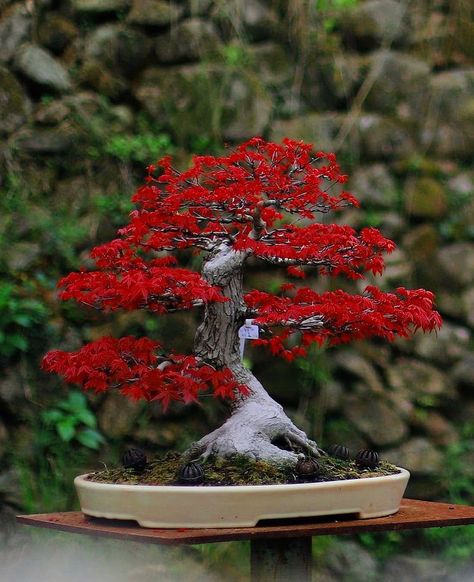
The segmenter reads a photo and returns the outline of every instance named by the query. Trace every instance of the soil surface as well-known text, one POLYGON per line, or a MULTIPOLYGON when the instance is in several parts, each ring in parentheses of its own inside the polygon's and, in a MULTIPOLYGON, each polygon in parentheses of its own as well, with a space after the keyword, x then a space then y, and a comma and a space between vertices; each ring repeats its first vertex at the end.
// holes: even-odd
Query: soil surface
MULTIPOLYGON (((259 485, 292 484, 310 482, 322 482, 392 475, 400 472, 396 466, 382 460, 376 469, 360 469, 353 460, 341 460, 328 456, 324 456, 317 459, 319 470, 317 474, 312 476, 304 476, 297 474, 294 468, 281 467, 262 461, 254 461, 240 455, 224 459, 220 458, 210 458, 201 466, 204 473, 203 481, 198 484, 189 484, 193 486, 244 485, 259 485)), ((169 453, 164 457, 155 459, 149 462, 141 473, 131 469, 117 468, 104 470, 90 473, 88 478, 95 482, 119 484, 154 485, 180 485, 187 484, 180 481, 179 474, 185 463, 180 453, 169 453)))

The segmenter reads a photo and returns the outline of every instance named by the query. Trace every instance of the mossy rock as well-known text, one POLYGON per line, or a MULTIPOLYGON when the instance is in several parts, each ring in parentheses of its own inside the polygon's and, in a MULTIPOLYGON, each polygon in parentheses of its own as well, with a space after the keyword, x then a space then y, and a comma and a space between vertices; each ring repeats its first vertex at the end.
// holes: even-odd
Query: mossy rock
POLYGON ((132 7, 127 17, 127 22, 146 27, 162 27, 169 26, 176 22, 183 13, 183 7, 173 2, 161 0, 133 0, 132 7))
POLYGON ((270 2, 258 0, 245 0, 245 3, 238 0, 227 0, 224 2, 214 2, 214 6, 211 12, 211 17, 217 24, 227 38, 234 37, 237 30, 239 36, 249 41, 259 41, 278 38, 280 36, 284 37, 284 33, 285 27, 281 27, 277 14, 273 9, 270 2))
POLYGON ((413 128, 408 124, 404 124, 389 117, 371 113, 372 114, 363 114, 358 120, 354 131, 358 134, 361 147, 361 155, 371 159, 403 160, 412 156, 416 148, 415 141, 413 135, 413 128))
POLYGON ((344 118, 342 114, 331 112, 323 113, 311 113, 290 119, 286 120, 277 120, 272 124, 271 135, 271 139, 275 141, 281 141, 284 137, 289 137, 311 143, 314 143, 316 148, 323 150, 330 151, 333 145, 344 118))
POLYGON ((397 116, 403 119, 409 119, 415 122, 422 120, 426 114, 429 102, 429 94, 428 89, 430 81, 430 66, 423 60, 415 58, 408 54, 393 51, 383 50, 375 53, 371 56, 370 68, 379 71, 377 75, 366 100, 366 106, 371 110, 397 116))
POLYGON ((409 38, 404 6, 394 0, 371 0, 364 2, 357 2, 355 8, 341 12, 340 24, 347 41, 360 49, 369 49, 377 47, 384 41, 390 40, 396 44, 406 43, 409 38))
POLYGON ((24 44, 17 52, 15 56, 15 67, 23 75, 31 81, 50 90, 60 92, 68 92, 72 87, 71 80, 68 72, 60 62, 56 59, 46 50, 34 44, 24 44))
POLYGON ((410 471, 415 475, 438 476, 443 469, 444 462, 443 455, 427 438, 421 437, 415 437, 405 443, 398 448, 386 452, 387 457, 399 466, 404 466, 409 467, 410 471))
POLYGON ((363 204, 371 207, 390 208, 395 208, 397 203, 397 187, 394 179, 385 164, 373 164, 369 166, 361 166, 356 168, 350 180, 350 189, 363 204))
POLYGON ((450 287, 454 289, 461 287, 468 286, 474 283, 474 243, 468 242, 457 242, 445 246, 439 250, 437 259, 441 268, 440 277, 442 277, 443 287, 450 287))
POLYGON ((92 32, 85 40, 85 62, 95 62, 113 72, 121 75, 135 77, 146 62, 152 50, 152 40, 141 31, 119 24, 105 24, 92 32))
POLYGON ((89 13, 98 13, 117 12, 126 9, 131 4, 130 0, 72 0, 71 4, 73 9, 78 12, 89 13))
POLYGON ((365 55, 349 54, 337 54, 323 57, 318 51, 311 51, 307 58, 303 73, 302 93, 307 103, 319 111, 323 107, 333 108, 336 103, 346 106, 354 96, 368 73, 371 58, 365 55))
POLYGON ((385 446, 400 442, 408 435, 408 427, 400 415, 389 402, 381 398, 374 398, 373 393, 365 395, 351 395, 347 396, 344 406, 344 413, 346 418, 371 442, 379 446, 385 446))
POLYGON ((0 459, 3 459, 2 458, 6 452, 9 444, 9 436, 6 425, 3 423, 1 419, 0 420, 0 459))
POLYGON ((453 69, 455 70, 445 71, 433 76, 430 85, 431 99, 430 116, 434 119, 429 119, 432 123, 438 120, 454 122, 465 121, 472 106, 474 87, 474 69, 453 69))
POLYGON ((64 125, 57 128, 46 128, 26 130, 21 132, 15 136, 15 148, 24 154, 34 156, 38 154, 64 154, 64 152, 70 153, 75 150, 78 145, 79 140, 79 136, 75 130, 70 125, 64 125))
POLYGON ((409 386, 409 397, 413 402, 417 402, 422 406, 432 407, 451 401, 455 398, 455 392, 453 387, 453 383, 449 376, 432 365, 419 360, 401 357, 388 369, 387 374, 388 382, 395 392, 406 393, 409 386))
POLYGON ((17 2, 5 10, 2 2, 11 3, 4 0, 0 0, 0 9, 1 13, 0 24, 0 62, 9 62, 15 55, 19 47, 31 37, 31 27, 32 15, 28 5, 24 2, 17 2))
POLYGON ((234 141, 244 140, 254 135, 261 135, 269 122, 272 105, 271 97, 256 75, 246 70, 231 72, 224 65, 200 63, 202 64, 165 68, 152 68, 145 70, 134 92, 135 96, 150 116, 161 126, 172 132, 180 145, 189 143, 198 136, 218 140, 226 139, 234 141))
MULTIPOLYGON (((465 56, 468 62, 474 60, 474 23, 472 19, 473 11, 472 4, 471 6, 471 14, 466 13, 463 17, 459 18, 456 26, 456 30, 454 34, 450 35, 449 40, 449 44, 447 48, 454 52, 465 56)), ((468 3, 467 2, 464 9, 468 9, 468 3)))
POLYGON ((49 49, 56 54, 61 54, 66 48, 78 35, 78 29, 72 21, 65 18, 61 15, 57 13, 50 13, 41 21, 38 31, 38 37, 41 44, 49 49))
POLYGON ((275 42, 270 41, 249 46, 248 55, 251 62, 255 67, 260 77, 266 86, 279 87, 284 84, 291 83, 294 76, 294 62, 285 47, 275 42))
POLYGON ((405 208, 407 213, 412 216, 423 218, 439 219, 445 215, 447 208, 447 196, 444 186, 433 177, 426 176, 411 180, 407 183, 405 195, 405 208))
MULTIPOLYGON (((306 109, 301 92, 295 91, 293 86, 294 76, 294 61, 291 55, 284 45, 272 41, 268 41, 246 47, 245 51, 241 51, 241 58, 247 61, 262 83, 271 93, 275 107, 276 115, 286 118, 300 113, 306 109)), ((229 44, 223 50, 224 55, 228 49, 232 58, 233 47, 238 45, 229 44)))
POLYGON ((13 75, 4 67, 0 67, 0 134, 7 134, 14 131, 28 120, 31 107, 30 103, 24 92, 22 87, 13 75))
POLYGON ((403 245, 411 259, 416 264, 424 264, 428 261, 432 261, 439 247, 440 241, 440 237, 436 228, 431 224, 422 224, 407 233, 403 240, 403 245))
POLYGON ((423 144, 429 152, 442 159, 448 157, 471 160, 474 141, 474 69, 456 69, 450 71, 446 71, 433 76, 429 87, 430 97, 430 106, 427 118, 425 123, 429 130, 423 134, 423 144))
POLYGON ((15 272, 23 272, 36 263, 40 256, 41 252, 41 248, 39 244, 34 242, 21 241, 10 245, 6 252, 6 256, 3 257, 10 271, 15 272))
POLYGON ((158 62, 166 64, 175 64, 198 61, 206 55, 216 51, 220 41, 217 31, 212 22, 197 18, 192 18, 183 21, 175 26, 168 32, 156 38, 155 51, 158 62))
POLYGON ((143 409, 142 404, 124 399, 122 395, 118 393, 109 393, 98 414, 99 426, 103 432, 112 438, 122 438, 129 434, 134 426, 137 417, 143 409))
POLYGON ((82 67, 79 72, 79 80, 82 85, 94 89, 99 93, 113 99, 117 99, 127 93, 128 87, 126 80, 106 68, 97 61, 87 61, 82 67))

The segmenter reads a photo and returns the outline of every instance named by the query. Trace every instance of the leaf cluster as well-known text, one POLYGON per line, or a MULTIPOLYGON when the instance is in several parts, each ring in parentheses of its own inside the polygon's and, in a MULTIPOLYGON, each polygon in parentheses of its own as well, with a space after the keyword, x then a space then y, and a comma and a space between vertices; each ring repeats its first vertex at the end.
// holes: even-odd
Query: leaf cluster
POLYGON ((74 441, 87 448, 92 449, 98 449, 100 445, 106 441, 103 436, 97 429, 97 421, 95 416, 88 406, 85 395, 77 391, 71 391, 66 399, 60 401, 52 408, 42 411, 40 416, 46 427, 55 431, 61 440, 66 443, 74 441))
POLYGON ((6 282, 0 285, 0 358, 10 359, 19 353, 27 351, 30 344, 27 331, 45 320, 47 313, 46 307, 39 301, 26 296, 11 282, 6 282))

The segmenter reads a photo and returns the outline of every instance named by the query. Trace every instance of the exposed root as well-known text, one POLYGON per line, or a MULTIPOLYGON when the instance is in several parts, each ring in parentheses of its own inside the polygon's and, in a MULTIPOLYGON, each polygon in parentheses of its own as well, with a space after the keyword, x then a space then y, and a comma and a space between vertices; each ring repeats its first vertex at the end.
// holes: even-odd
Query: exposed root
POLYGON ((209 456, 228 457, 238 454, 257 460, 264 460, 279 465, 295 465, 301 453, 319 456, 321 452, 316 443, 308 438, 304 432, 296 427, 283 411, 282 407, 270 399, 262 406, 262 402, 255 402, 250 398, 240 406, 222 426, 207 435, 190 447, 186 453, 186 457, 205 461, 209 456), (279 441, 287 443, 290 450, 282 449, 274 443, 279 441))

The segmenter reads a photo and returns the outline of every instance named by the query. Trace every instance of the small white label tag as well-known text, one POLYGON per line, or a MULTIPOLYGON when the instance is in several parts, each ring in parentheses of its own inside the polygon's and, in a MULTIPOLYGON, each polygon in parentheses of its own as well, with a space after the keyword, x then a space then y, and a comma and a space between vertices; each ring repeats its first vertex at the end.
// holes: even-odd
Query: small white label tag
POLYGON ((238 333, 240 340, 240 355, 242 360, 243 358, 245 346, 245 341, 249 339, 259 339, 259 327, 253 324, 251 319, 247 319, 242 327, 238 329, 238 333))
POLYGON ((251 324, 249 325, 246 324, 239 329, 239 337, 242 339, 258 339, 259 337, 259 327, 256 325, 251 324))

